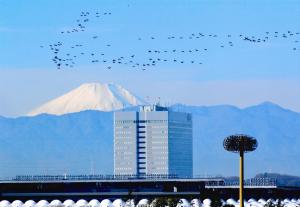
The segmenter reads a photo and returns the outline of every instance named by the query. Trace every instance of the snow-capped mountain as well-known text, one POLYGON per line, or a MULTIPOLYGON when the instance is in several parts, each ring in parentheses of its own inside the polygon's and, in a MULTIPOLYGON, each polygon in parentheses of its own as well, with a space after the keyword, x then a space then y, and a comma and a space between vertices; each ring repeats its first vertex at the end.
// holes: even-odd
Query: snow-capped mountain
POLYGON ((135 96, 130 92, 119 85, 110 83, 109 84, 93 83, 86 83, 88 84, 83 84, 77 88, 69 92, 68 93, 48 102, 37 108, 28 113, 29 116, 33 116, 44 113, 48 114, 59 115, 89 110, 107 111, 111 111, 121 109, 127 107, 140 105, 146 103, 139 98, 135 96))

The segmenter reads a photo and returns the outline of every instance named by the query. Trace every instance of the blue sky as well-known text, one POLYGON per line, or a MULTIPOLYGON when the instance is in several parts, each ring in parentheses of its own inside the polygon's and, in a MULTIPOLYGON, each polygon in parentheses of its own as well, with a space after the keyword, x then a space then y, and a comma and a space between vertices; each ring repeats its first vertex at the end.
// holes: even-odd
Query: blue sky
POLYGON ((114 82, 122 85, 141 97, 160 97, 164 103, 174 103, 179 102, 194 105, 205 105, 228 104, 244 107, 266 101, 271 101, 289 109, 300 112, 300 35, 289 36, 288 38, 274 38, 275 33, 300 32, 300 2, 289 0, 250 0, 221 1, 215 0, 200 1, 156 0, 147 1, 127 0, 122 1, 110 0, 93 1, 65 0, 36 0, 32 1, 18 0, 0 0, 0 115, 15 116, 25 114, 33 108, 86 82, 114 82), (73 68, 57 69, 51 60, 52 56, 48 45, 61 40, 64 44, 62 53, 70 53, 70 45, 83 44, 85 52, 103 52, 109 58, 135 54, 139 61, 149 58, 148 49, 170 50, 174 49, 187 51, 192 48, 208 48, 207 52, 202 51, 201 54, 176 54, 176 58, 167 54, 163 58, 171 59, 175 58, 186 60, 184 64, 163 63, 144 71, 124 65, 117 65, 107 71, 107 64, 100 63, 96 64, 91 63, 89 58, 79 58, 73 68), (59 32, 73 28, 81 11, 98 12, 112 12, 111 16, 103 16, 99 19, 91 19, 84 33, 64 35, 59 32), (262 37, 266 36, 266 31, 273 35, 266 43, 252 43, 243 41, 239 36, 241 34, 249 36, 262 37), (218 38, 187 39, 191 34, 200 32, 204 34, 216 34, 218 38), (182 40, 166 40, 169 35, 186 37, 182 40), (219 48, 230 40, 234 43, 234 47, 219 48), (185 64, 190 60, 202 62, 203 64, 185 64), (96 34, 98 39, 92 39, 96 34), (152 35, 156 40, 151 40, 152 35), (105 46, 111 44, 110 48, 105 46))

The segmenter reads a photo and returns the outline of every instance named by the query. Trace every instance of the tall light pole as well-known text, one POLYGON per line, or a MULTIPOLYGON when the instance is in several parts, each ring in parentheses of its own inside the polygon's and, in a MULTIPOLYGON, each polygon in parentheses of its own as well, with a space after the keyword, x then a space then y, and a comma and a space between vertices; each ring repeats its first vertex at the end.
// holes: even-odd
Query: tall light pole
POLYGON ((224 145, 225 150, 236 153, 239 153, 240 157, 239 164, 240 162, 239 177, 239 193, 240 207, 244 207, 244 199, 243 195, 244 187, 244 153, 253 151, 257 148, 258 144, 257 140, 254 138, 250 136, 242 134, 235 134, 237 135, 232 135, 225 138, 223 142, 223 147, 224 145))

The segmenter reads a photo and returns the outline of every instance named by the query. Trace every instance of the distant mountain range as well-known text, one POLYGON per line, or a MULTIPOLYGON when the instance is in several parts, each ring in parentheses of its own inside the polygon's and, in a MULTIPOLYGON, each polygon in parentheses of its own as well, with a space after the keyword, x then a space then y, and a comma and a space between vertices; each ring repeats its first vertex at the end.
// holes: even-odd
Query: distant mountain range
POLYGON ((237 133, 245 133, 256 137, 258 141, 258 147, 256 151, 245 155, 246 176, 253 175, 259 172, 273 172, 300 175, 300 169, 297 165, 300 161, 300 114, 289 110, 284 109, 279 106, 269 102, 266 102, 261 104, 242 109, 227 105, 219 106, 202 107, 192 106, 180 106, 179 110, 189 112, 193 114, 194 128, 194 161, 200 165, 195 167, 201 173, 215 174, 216 173, 233 175, 237 173, 238 169, 238 155, 224 151, 222 144, 224 137, 237 133), (201 169, 201 163, 204 163, 203 169, 201 169))
MULTIPOLYGON (((105 90, 97 88, 97 83, 90 86, 83 86, 95 91, 94 95, 83 96, 90 92, 84 92, 81 99, 71 96, 67 98, 58 99, 47 104, 31 113, 32 116, 13 118, 0 117, 0 177, 13 176, 19 174, 87 174, 91 173, 102 174, 113 174, 113 110, 127 107, 123 110, 136 110, 135 106, 144 101, 137 99, 129 92, 112 93, 114 98, 109 100, 105 97, 99 98, 101 93, 116 86, 107 86, 105 90), (71 110, 65 110, 69 107, 53 112, 55 115, 48 114, 32 115, 42 113, 47 113, 54 108, 52 104, 58 108, 64 103, 72 104, 77 103, 71 110), (98 100, 97 104, 102 104, 103 100, 120 104, 108 106, 112 108, 106 108, 107 112, 101 111, 100 105, 93 105, 89 100, 98 100), (75 109, 80 112, 71 113, 75 109), (85 97, 92 97, 91 99, 85 97)), ((224 138, 229 135, 237 133, 245 133, 257 137, 259 145, 256 151, 246 155, 245 167, 246 171, 246 177, 251 177, 260 172, 274 172, 284 174, 300 175, 300 117, 299 113, 284 109, 270 102, 260 104, 243 109, 228 105, 210 106, 188 106, 179 104, 171 106, 170 110, 189 112, 193 114, 193 137, 194 175, 221 175, 225 176, 238 174, 238 155, 224 151, 222 144, 224 138)))
MULTIPOLYGON (((90 173, 111 174, 113 170, 113 112, 85 111, 59 116, 46 114, 30 117, 8 118, 0 117, 0 177, 21 174, 57 174, 68 173, 73 174, 90 173)), ((222 142, 225 136, 236 133, 244 133, 249 134, 257 138, 259 143, 257 150, 252 153, 246 154, 246 176, 252 176, 260 172, 276 172, 289 174, 300 175, 300 149, 300 114, 283 109, 270 103, 266 103, 244 109, 239 109, 232 106, 224 106, 202 107, 178 105, 171 107, 175 110, 186 111, 193 113, 194 143, 194 175, 236 175, 238 171, 238 155, 227 152, 223 149, 222 142)))

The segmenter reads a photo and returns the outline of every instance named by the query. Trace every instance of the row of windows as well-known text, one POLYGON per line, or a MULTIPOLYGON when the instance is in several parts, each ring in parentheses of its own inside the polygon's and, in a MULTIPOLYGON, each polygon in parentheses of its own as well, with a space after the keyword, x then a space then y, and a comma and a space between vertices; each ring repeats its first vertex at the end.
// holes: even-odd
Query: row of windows
POLYGON ((169 121, 167 120, 115 120, 115 124, 119 124, 132 123, 165 123, 169 121))
POLYGON ((134 170, 131 168, 127 168, 129 167, 125 168, 126 167, 122 168, 124 167, 118 167, 117 166, 116 171, 121 170, 134 170))
POLYGON ((131 151, 126 151, 123 149, 121 150, 120 150, 116 152, 115 151, 115 155, 120 155, 124 156, 133 157, 131 156, 135 154, 136 153, 132 153, 131 151))
POLYGON ((156 133, 166 133, 169 131, 167 130, 156 129, 154 130, 147 130, 148 134, 149 132, 156 133))
MULTIPOLYGON (((141 144, 146 143, 146 139, 149 144, 167 144, 168 142, 167 137, 148 137, 148 139, 143 138, 139 138, 138 140, 138 144, 141 144)), ((131 137, 117 137, 114 142, 116 146, 117 145, 131 145, 136 143, 136 140, 131 137)), ((174 137, 171 138, 178 138, 178 136, 174 137)))
POLYGON ((130 156, 134 155, 135 153, 132 152, 132 149, 120 148, 116 148, 115 155, 130 156))
POLYGON ((135 123, 135 121, 133 120, 116 120, 115 123, 118 124, 131 123, 135 123))
MULTIPOLYGON (((188 122, 185 120, 179 120, 169 119, 169 123, 176 124, 182 124, 180 123, 188 124, 192 122, 188 122)), ((189 119, 188 121, 190 121, 189 119)))
POLYGON ((131 145, 135 143, 134 141, 130 141, 120 140, 115 140, 115 145, 131 145))
POLYGON ((165 146, 152 146, 147 148, 151 149, 155 149, 166 150, 169 148, 165 146))
MULTIPOLYGON (((168 133, 168 131, 178 131, 182 133, 185 132, 191 132, 192 128, 180 127, 168 127, 170 128, 164 127, 161 127, 157 128, 147 128, 147 131, 139 130, 137 132, 140 133, 152 133, 156 132, 157 133, 168 133), (162 130, 163 129, 165 130, 162 130)), ((133 130, 124 130, 124 128, 120 128, 115 130, 115 134, 133 133, 137 133, 136 132, 136 130, 132 129, 133 130)))
POLYGON ((135 121, 135 123, 164 123, 169 121, 167 120, 139 120, 135 121))
POLYGON ((173 129, 178 130, 192 130, 192 127, 176 126, 169 126, 169 129, 172 129, 175 130, 173 129))
MULTIPOLYGON (((170 153, 166 152, 157 151, 151 152, 152 151, 145 153, 145 156, 141 155, 138 155, 138 158, 136 159, 146 159, 146 155, 147 153, 147 157, 150 158, 154 158, 158 160, 165 159, 169 158, 168 157, 168 154, 170 153), (160 157, 157 156, 162 156, 160 157)), ((138 152, 138 154, 142 154, 139 152, 138 152)), ((132 157, 134 156, 129 156, 132 157)))
POLYGON ((115 144, 114 148, 115 146, 116 150, 117 148, 120 149, 134 149, 135 148, 133 143, 126 144, 121 143, 115 144))
POLYGON ((147 130, 152 129, 166 129, 169 127, 166 125, 162 125, 164 126, 159 125, 153 126, 155 125, 150 125, 152 126, 147 126, 147 130))
POLYGON ((164 167, 152 167, 149 169, 154 170, 168 170, 168 168, 164 167))
POLYGON ((168 135, 171 135, 169 136, 171 140, 173 137, 173 139, 176 138, 182 138, 192 140, 191 137, 192 139, 192 134, 188 133, 185 134, 181 133, 173 133, 168 135))
POLYGON ((140 170, 139 169, 138 174, 144 176, 146 175, 146 171, 144 170, 140 170))
POLYGON ((131 135, 132 136, 128 135, 119 135, 115 136, 115 139, 123 139, 121 140, 126 139, 131 140, 135 138, 135 137, 131 135))
POLYGON ((150 139, 152 140, 148 139, 148 142, 151 144, 160 144, 164 145, 168 143, 167 141, 161 140, 157 139, 159 140, 150 139))
POLYGON ((156 153, 148 153, 148 160, 153 161, 162 161, 167 160, 169 159, 168 155, 169 154, 164 152, 162 153, 154 152, 156 153))
POLYGON ((119 130, 124 129, 134 129, 137 127, 134 125, 118 125, 113 128, 117 129, 121 129, 119 130))
POLYGON ((190 125, 186 126, 182 124, 180 125, 175 126, 173 125, 169 125, 169 129, 174 129, 187 130, 191 130, 192 128, 192 126, 190 125))
POLYGON ((130 167, 128 166, 133 164, 133 162, 131 161, 124 161, 126 160, 122 161, 119 161, 115 160, 115 163, 119 165, 119 166, 122 165, 120 166, 125 165, 129 165, 126 167, 130 167))
MULTIPOLYGON (((165 120, 115 120, 115 124, 128 124, 145 123, 169 123, 170 127, 171 125, 174 126, 183 126, 190 127, 192 126, 191 122, 185 122, 181 121, 165 120)), ((143 124, 138 127, 144 128, 143 124)))
POLYGON ((135 131, 115 131, 116 136, 117 135, 122 134, 135 134, 135 131))
POLYGON ((125 144, 127 145, 123 144, 117 144, 113 147, 116 149, 132 149, 130 150, 135 149, 135 146, 132 144, 125 144))
POLYGON ((116 151, 115 149, 116 153, 117 152, 121 150, 131 150, 131 151, 136 148, 132 146, 128 146, 118 145, 119 146, 115 146, 116 151))
POLYGON ((154 135, 149 135, 146 137, 143 138, 149 140, 155 139, 153 140, 164 140, 169 137, 167 136, 169 135, 156 134, 154 135))

